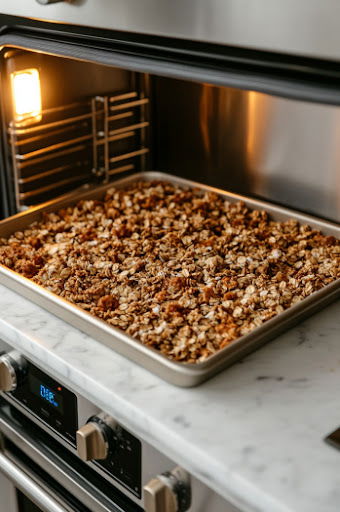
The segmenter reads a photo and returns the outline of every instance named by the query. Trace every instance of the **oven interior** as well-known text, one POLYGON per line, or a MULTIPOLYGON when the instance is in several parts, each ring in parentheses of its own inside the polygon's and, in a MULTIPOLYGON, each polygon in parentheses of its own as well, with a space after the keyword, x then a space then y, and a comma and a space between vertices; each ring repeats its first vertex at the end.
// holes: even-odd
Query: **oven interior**
POLYGON ((2 51, 1 69, 2 127, 3 134, 4 174, 9 192, 2 216, 8 215, 53 198, 87 183, 102 183, 124 174, 147 170, 168 172, 232 191, 263 198, 336 221, 340 219, 340 180, 338 171, 340 152, 337 139, 340 123, 340 107, 287 99, 257 92, 148 74, 100 64, 8 47, 2 51))

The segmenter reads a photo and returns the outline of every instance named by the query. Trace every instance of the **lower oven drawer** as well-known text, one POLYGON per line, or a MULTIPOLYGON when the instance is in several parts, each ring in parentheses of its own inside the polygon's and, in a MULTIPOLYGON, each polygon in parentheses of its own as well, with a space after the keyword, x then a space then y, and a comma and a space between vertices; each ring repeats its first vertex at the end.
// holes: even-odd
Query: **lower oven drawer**
POLYGON ((28 468, 22 464, 13 462, 11 457, 0 454, 0 471, 3 477, 2 482, 4 489, 2 496, 4 496, 5 500, 10 500, 9 510, 6 512, 69 512, 76 510, 68 505, 68 501, 65 495, 62 503, 59 499, 55 497, 55 493, 52 489, 46 490, 46 484, 39 481, 37 477, 33 474, 32 467, 28 468))

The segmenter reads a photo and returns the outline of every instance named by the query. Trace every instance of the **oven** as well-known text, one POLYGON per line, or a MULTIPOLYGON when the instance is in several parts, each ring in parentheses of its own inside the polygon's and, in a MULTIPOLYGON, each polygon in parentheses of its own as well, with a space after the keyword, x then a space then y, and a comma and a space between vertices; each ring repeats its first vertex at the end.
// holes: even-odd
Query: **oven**
POLYGON ((91 486, 88 482, 86 472, 82 475, 75 471, 76 467, 61 447, 57 447, 57 455, 51 451, 51 440, 43 436, 17 416, 13 417, 9 408, 2 405, 0 423, 1 446, 0 461, 0 488, 2 500, 1 510, 8 512, 60 512, 102 510, 131 510, 138 510, 138 508, 128 503, 123 504, 119 499, 115 502, 111 492, 110 500, 105 504, 105 500, 98 498, 99 492, 93 489, 91 495, 91 486))
MULTIPOLYGON (((339 239, 340 192, 338 167, 339 155, 338 143, 340 66, 336 61, 285 53, 271 52, 239 47, 209 39, 171 37, 165 31, 151 32, 141 25, 139 32, 131 22, 130 31, 121 23, 124 11, 127 24, 130 16, 123 6, 111 20, 110 2, 101 1, 96 14, 91 2, 48 2, 44 5, 32 1, 31 16, 21 2, 15 2, 1 15, 0 56, 1 118, 1 173, 2 215, 5 219, 0 226, 0 237, 6 237, 23 229, 49 211, 64 209, 80 200, 101 200, 110 184, 130 183, 128 179, 167 179, 178 185, 211 186, 226 190, 225 200, 236 200, 234 194, 240 194, 248 207, 266 209, 275 221, 292 218, 339 239), (108 22, 99 27, 99 17, 105 14, 108 22), (75 23, 74 13, 85 16, 75 23), (8 218, 18 212, 19 217, 8 218)), ((147 350, 130 335, 128 339, 115 329, 115 350, 175 384, 185 386, 196 385, 335 298, 339 292, 339 279, 323 291, 310 297, 260 326, 257 334, 222 350, 195 366, 177 364, 147 350)), ((0 281, 83 330, 112 347, 113 329, 79 311, 67 307, 41 287, 41 291, 0 265, 0 281)), ((155 16, 162 16, 154 2, 150 2, 155 16)))
MULTIPOLYGON (((241 2, 176 2, 88 1, 4 0, 0 8, 0 130, 0 216, 6 218, 78 190, 101 187, 134 173, 165 172, 262 200, 331 221, 338 228, 340 213, 339 145, 337 136, 340 124, 340 68, 336 33, 332 33, 331 10, 321 12, 330 37, 308 37, 320 29, 317 8, 282 5, 277 12, 248 5, 247 13, 240 11, 241 2), (293 38, 287 27, 292 20, 304 20, 305 30, 297 30, 293 38), (274 30, 286 20, 286 31, 274 30)), ((8 512, 77 510, 171 512, 230 511, 234 508, 209 491, 204 486, 98 408, 21 355, 10 351, 1 361, 3 395, 0 420, 1 450, 0 460, 1 490, 8 498, 8 512), (119 443, 123 436, 122 453, 112 462, 111 443, 119 443), (71 425, 64 425, 62 409, 65 405, 71 425), (126 469, 126 456, 132 466, 126 469)))
POLYGON ((187 512, 205 512, 208 506, 211 512, 236 512, 237 509, 171 460, 127 429, 110 415, 62 382, 5 344, 0 361, 0 470, 1 512, 187 512))

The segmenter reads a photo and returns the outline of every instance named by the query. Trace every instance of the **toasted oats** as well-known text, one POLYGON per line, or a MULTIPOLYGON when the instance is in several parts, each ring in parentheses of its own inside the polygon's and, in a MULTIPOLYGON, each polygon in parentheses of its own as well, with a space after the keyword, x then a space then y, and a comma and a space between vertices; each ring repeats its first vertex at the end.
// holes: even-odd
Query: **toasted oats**
POLYGON ((0 261, 5 265, 134 337, 142 343, 158 350, 171 359, 192 363, 200 362, 311 294, 340 277, 340 242, 294 220, 274 223, 266 212, 248 209, 242 202, 231 203, 213 193, 184 188, 164 182, 141 182, 122 189, 109 188, 103 201, 88 200, 54 213, 45 213, 42 220, 31 225, 23 232, 16 232, 8 239, 0 238, 0 261))

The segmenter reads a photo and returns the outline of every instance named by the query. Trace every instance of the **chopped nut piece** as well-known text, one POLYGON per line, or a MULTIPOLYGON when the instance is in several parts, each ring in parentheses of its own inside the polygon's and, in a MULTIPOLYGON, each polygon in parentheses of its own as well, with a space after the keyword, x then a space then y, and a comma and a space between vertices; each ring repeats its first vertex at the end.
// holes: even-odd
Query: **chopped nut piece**
POLYGON ((113 310, 117 308, 119 306, 119 302, 118 299, 110 295, 106 295, 101 297, 100 297, 97 303, 98 307, 104 309, 105 311, 109 310, 113 310))

